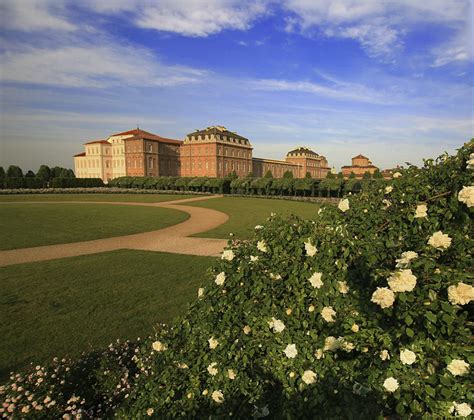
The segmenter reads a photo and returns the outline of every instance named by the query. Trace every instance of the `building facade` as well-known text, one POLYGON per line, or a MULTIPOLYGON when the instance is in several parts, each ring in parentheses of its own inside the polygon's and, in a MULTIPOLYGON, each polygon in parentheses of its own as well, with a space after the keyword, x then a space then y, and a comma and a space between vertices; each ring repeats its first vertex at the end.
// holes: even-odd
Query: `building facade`
POLYGON ((368 158, 360 154, 352 158, 352 165, 348 166, 344 166, 341 168, 343 173, 344 177, 349 177, 353 172, 357 178, 362 178, 366 172, 372 174, 379 169, 374 165, 372 163, 368 158))
POLYGON ((234 172, 241 178, 252 172, 256 177, 263 176, 270 170, 273 177, 279 178, 289 171, 296 178, 304 178, 308 171, 313 178, 324 178, 330 169, 325 157, 319 155, 308 148, 300 147, 289 152, 284 161, 258 158, 253 158, 252 153, 253 147, 248 139, 221 126, 211 126, 188 134, 183 141, 163 137, 138 129, 113 134, 106 139, 84 143, 85 151, 74 156, 76 177, 87 178, 102 178, 104 182, 123 176, 145 176, 224 177, 234 172))

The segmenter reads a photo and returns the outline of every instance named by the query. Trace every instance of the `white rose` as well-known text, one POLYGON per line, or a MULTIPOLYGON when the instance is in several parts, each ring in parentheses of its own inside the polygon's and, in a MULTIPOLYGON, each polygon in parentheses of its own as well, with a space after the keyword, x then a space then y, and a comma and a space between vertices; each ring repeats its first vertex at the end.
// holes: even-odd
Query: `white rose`
POLYGON ((392 192, 393 190, 393 186, 387 186, 385 189, 385 193, 388 194, 392 192))
POLYGON ((388 351, 389 350, 382 350, 379 354, 379 356, 383 361, 388 360, 390 359, 390 355, 388 351))
POLYGON ((407 349, 405 349, 400 352, 400 359, 403 365, 404 364, 409 365, 413 364, 416 360, 416 354, 413 352, 407 349))
POLYGON ((463 186, 463 188, 458 194, 458 200, 466 204, 468 208, 474 206, 474 186, 463 186))
POLYGON ((298 353, 295 344, 288 344, 285 349, 284 352, 287 357, 292 359, 296 357, 298 353))
POLYGON ((416 282, 417 278, 412 273, 411 269, 404 269, 398 271, 394 273, 389 277, 388 282, 390 289, 394 292, 408 292, 413 291, 414 287, 416 286, 416 282))
POLYGON ((418 204, 415 213, 415 218, 422 218, 427 217, 427 205, 425 204, 418 204))
POLYGON ((351 331, 355 333, 359 332, 360 328, 357 324, 353 324, 351 327, 351 331))
POLYGON ((399 172, 396 172, 393 174, 393 178, 396 179, 402 176, 403 175, 399 172))
POLYGON ((198 298, 202 297, 204 294, 204 288, 199 288, 198 291, 198 298))
POLYGON ((263 229, 263 226, 261 225, 256 225, 255 228, 255 230, 259 230, 263 229))
POLYGON ((268 322, 269 327, 276 333, 281 333, 285 328, 285 327, 284 323, 280 320, 276 319, 273 317, 272 317, 271 321, 268 322))
POLYGON ((313 287, 318 289, 322 287, 323 285, 323 283, 321 279, 322 277, 322 273, 316 272, 309 278, 309 281, 313 287))
POLYGON ((307 384, 313 384, 316 380, 316 373, 311 370, 305 370, 302 376, 302 381, 307 384))
POLYGON ((323 349, 317 349, 316 353, 315 351, 315 356, 318 360, 324 357, 324 353, 323 349))
POLYGON ((431 246, 435 248, 440 250, 444 250, 448 248, 451 244, 452 239, 446 234, 442 233, 441 231, 437 231, 429 238, 428 243, 431 246))
POLYGON ((232 369, 228 369, 228 377, 230 380, 234 380, 236 378, 236 374, 234 370, 232 369))
POLYGON ((158 351, 156 352, 161 352, 165 350, 166 350, 166 345, 162 343, 159 341, 154 341, 152 345, 153 350, 158 351))
POLYGON ((457 359, 453 359, 447 367, 448 370, 455 376, 460 376, 464 375, 468 373, 470 369, 470 365, 466 362, 463 360, 457 359))
POLYGON ((456 285, 452 285, 448 287, 448 299, 452 304, 463 305, 470 303, 474 298, 474 287, 470 285, 461 282, 456 285))
POLYGON ((338 205, 339 210, 343 211, 341 212, 345 212, 350 209, 349 201, 348 199, 344 199, 340 201, 338 205))
POLYGON ((247 325, 243 327, 243 330, 244 334, 248 335, 251 331, 251 327, 248 325, 247 325))
POLYGON ((255 262, 258 261, 258 256, 250 256, 250 260, 251 262, 255 262))
POLYGON ((467 417, 471 415, 472 411, 472 410, 469 404, 465 403, 457 404, 459 403, 453 402, 449 412, 453 414, 454 413, 458 416, 463 417, 467 417))
POLYGON ((471 153, 468 162, 467 160, 467 165, 466 169, 470 170, 474 169, 474 153, 471 153))
POLYGON ((267 246, 265 242, 265 241, 262 240, 257 242, 257 249, 262 252, 266 253, 268 250, 267 246))
POLYGON ((308 309, 309 312, 314 312, 315 310, 315 306, 314 305, 310 305, 308 309))
POLYGON ((348 286, 346 281, 340 281, 338 282, 339 288, 339 292, 343 294, 347 294, 349 291, 349 286, 348 286))
POLYGON ((391 376, 384 381, 383 385, 386 390, 390 392, 394 392, 399 388, 399 384, 397 380, 391 376))
POLYGON ((224 284, 226 277, 225 272, 221 272, 216 276, 215 281, 216 285, 221 286, 224 284))
POLYGON ((402 267, 409 264, 411 260, 412 260, 418 257, 418 255, 416 252, 412 251, 407 251, 402 253, 400 258, 398 259, 396 259, 396 267, 402 267))
POLYGON ((304 243, 306 252, 307 255, 311 257, 315 255, 317 251, 317 248, 312 244, 310 239, 307 240, 309 241, 304 243))
POLYGON ((217 364, 216 362, 212 362, 207 368, 208 373, 212 376, 214 376, 218 373, 218 369, 216 368, 217 364))
POLYGON ((221 259, 229 261, 232 261, 234 258, 234 252, 231 250, 224 250, 222 254, 221 259))
POLYGON ((218 340, 213 337, 211 337, 208 341, 210 350, 211 349, 215 349, 218 345, 219 344, 218 340))
POLYGON ((383 288, 377 287, 376 291, 372 294, 371 300, 372 302, 377 304, 382 308, 387 308, 392 306, 394 302, 395 298, 395 293, 394 295, 393 291, 388 288, 383 288))
POLYGON ((212 392, 211 397, 216 403, 220 403, 219 404, 224 402, 224 398, 223 393, 219 390, 217 391, 212 392))
POLYGON ((336 314, 336 313, 331 306, 327 307, 324 307, 321 311, 321 315, 324 320, 329 323, 335 322, 334 316, 335 318, 336 314))
POLYGON ((152 416, 154 412, 154 409, 152 408, 148 408, 147 410, 147 414, 148 416, 152 416))

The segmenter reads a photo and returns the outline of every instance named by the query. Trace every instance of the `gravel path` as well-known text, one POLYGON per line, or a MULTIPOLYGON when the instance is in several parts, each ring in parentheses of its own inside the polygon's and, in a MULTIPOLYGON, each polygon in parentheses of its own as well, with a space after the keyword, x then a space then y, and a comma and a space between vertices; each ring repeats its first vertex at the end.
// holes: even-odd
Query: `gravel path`
MULTIPOLYGON (((84 204, 125 205, 160 207, 172 209, 188 213, 191 217, 183 222, 163 229, 142 233, 95 240, 79 242, 0 251, 0 267, 9 265, 48 260, 83 255, 92 254, 120 249, 130 249, 167 252, 181 254, 204 256, 219 256, 228 240, 205 238, 191 238, 190 235, 210 230, 226 222, 228 218, 227 214, 211 209, 187 206, 185 202, 190 202, 216 198, 222 196, 207 196, 156 203, 127 202, 57 201, 39 202, 43 204, 67 203, 84 204)), ((21 204, 33 202, 6 202, 1 204, 21 204)))

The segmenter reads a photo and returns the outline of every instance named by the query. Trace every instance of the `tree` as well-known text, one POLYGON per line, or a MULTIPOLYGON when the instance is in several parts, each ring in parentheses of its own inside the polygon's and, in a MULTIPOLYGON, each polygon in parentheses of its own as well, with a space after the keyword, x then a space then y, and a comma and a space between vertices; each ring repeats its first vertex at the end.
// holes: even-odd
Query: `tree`
POLYGON ((349 174, 349 179, 356 179, 356 175, 355 173, 351 171, 350 176, 349 174))
POLYGON ((66 177, 69 178, 75 178, 75 175, 73 170, 71 169, 67 169, 67 172, 66 177))
POLYGON ((25 177, 32 178, 36 177, 35 176, 34 172, 30 170, 28 170, 28 171, 25 175, 25 177))
POLYGON ((49 167, 46 165, 41 165, 36 175, 37 177, 46 182, 50 180, 51 176, 51 172, 49 167))
POLYGON ((373 174, 373 178, 376 179, 382 179, 383 177, 383 176, 380 171, 379 169, 376 169, 374 173, 373 174))
POLYGON ((327 179, 335 179, 335 176, 331 171, 327 173, 326 178, 327 179))
POLYGON ((370 172, 366 171, 363 175, 363 179, 366 180, 372 179, 372 176, 370 172))
POLYGON ((224 178, 232 180, 235 179, 239 178, 236 172, 234 171, 231 172, 224 178))
POLYGON ((310 171, 306 172, 305 177, 306 178, 311 179, 312 177, 310 172, 308 172, 310 171))
POLYGON ((63 168, 58 166, 56 166, 52 169, 51 170, 51 177, 53 178, 57 178, 61 177, 61 172, 63 168))
POLYGON ((21 178, 23 177, 23 173, 20 167, 15 165, 10 165, 7 170, 7 172, 6 174, 7 178, 21 178))
POLYGON ((292 178, 290 179, 294 178, 293 175, 294 174, 290 171, 286 171, 283 175, 283 178, 292 178))
POLYGON ((273 178, 273 176, 271 170, 269 170, 265 173, 264 178, 273 178))
POLYGON ((3 188, 5 183, 6 174, 4 168, 2 167, 0 167, 0 188, 3 188))
POLYGON ((339 172, 337 175, 337 179, 344 179, 344 176, 342 172, 339 172))
POLYGON ((253 172, 251 170, 246 176, 246 178, 254 178, 255 176, 253 172))

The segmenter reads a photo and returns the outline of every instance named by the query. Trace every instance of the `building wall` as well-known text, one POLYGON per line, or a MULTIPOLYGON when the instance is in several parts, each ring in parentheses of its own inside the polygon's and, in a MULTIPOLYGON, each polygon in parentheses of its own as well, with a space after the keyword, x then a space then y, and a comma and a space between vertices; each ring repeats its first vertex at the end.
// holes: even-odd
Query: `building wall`
POLYGON ((300 169, 297 164, 281 161, 272 160, 268 159, 255 158, 252 160, 253 168, 253 173, 255 177, 261 177, 266 175, 267 171, 271 171, 273 178, 279 178, 283 177, 284 173, 288 171, 292 172, 294 178, 298 178, 299 176, 300 169))
POLYGON ((111 147, 109 144, 99 143, 85 144, 85 156, 74 156, 75 170, 76 177, 81 178, 100 178, 104 180, 104 182, 108 182, 112 177, 111 147))
POLYGON ((180 145, 178 144, 165 143, 161 142, 156 144, 158 149, 157 164, 154 166, 155 170, 151 172, 150 163, 154 163, 154 155, 151 154, 150 149, 152 142, 148 142, 147 153, 147 162, 149 170, 149 173, 159 173, 160 176, 179 176, 181 172, 180 151, 180 145))

